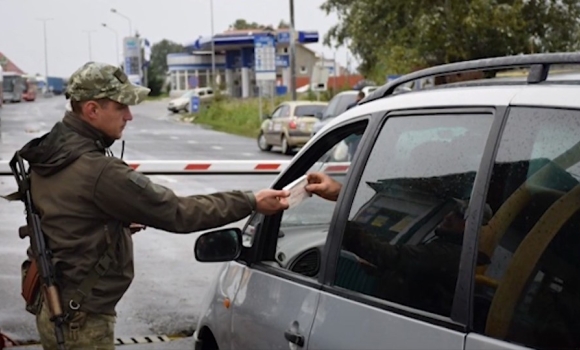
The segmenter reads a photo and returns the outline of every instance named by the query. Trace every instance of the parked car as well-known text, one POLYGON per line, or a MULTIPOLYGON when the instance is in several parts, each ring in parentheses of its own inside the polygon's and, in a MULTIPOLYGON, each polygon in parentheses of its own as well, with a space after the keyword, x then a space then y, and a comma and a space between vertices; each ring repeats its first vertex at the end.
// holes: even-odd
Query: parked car
POLYGON ((203 303, 194 337, 197 349, 448 349, 453 350, 579 348, 580 280, 580 139, 580 73, 548 74, 552 64, 580 64, 580 53, 556 53, 511 56, 450 64, 411 73, 376 90, 372 96, 328 123, 292 160, 270 186, 279 190, 303 175, 325 167, 341 185, 336 203, 314 195, 301 204, 271 217, 253 213, 242 229, 224 227, 198 236, 194 250, 198 262, 225 262, 213 281, 203 303), (454 74, 472 70, 500 70, 516 67, 529 67, 528 77, 477 79, 393 94, 398 85, 436 75, 454 74), (355 156, 346 169, 338 163, 326 163, 329 151, 349 136, 361 139, 355 156))
POLYGON ((317 116, 319 119, 313 127, 312 131, 312 135, 316 134, 318 131, 332 119, 346 111, 349 105, 350 105, 356 101, 359 91, 355 90, 349 90, 341 92, 336 95, 328 102, 328 106, 322 113, 317 116))
POLYGON ((301 147, 309 141, 312 131, 312 127, 317 120, 316 115, 320 114, 327 106, 327 102, 311 101, 291 101, 282 103, 276 107, 271 115, 264 115, 264 120, 261 125, 259 134, 257 138, 258 146, 262 151, 270 151, 273 146, 279 146, 283 154, 290 154, 294 148, 301 147))
POLYGON ((192 89, 187 91, 179 97, 174 99, 170 100, 168 104, 168 110, 174 113, 182 112, 189 112, 191 98, 194 96, 198 96, 200 99, 200 103, 205 103, 213 98, 214 94, 212 88, 208 87, 204 87, 192 89))

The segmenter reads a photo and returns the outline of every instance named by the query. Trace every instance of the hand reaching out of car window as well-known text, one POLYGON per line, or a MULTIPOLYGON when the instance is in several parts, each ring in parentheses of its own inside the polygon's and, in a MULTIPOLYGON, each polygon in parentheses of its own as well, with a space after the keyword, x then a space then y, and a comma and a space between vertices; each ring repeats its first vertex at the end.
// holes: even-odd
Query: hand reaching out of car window
POLYGON ((332 201, 336 201, 341 190, 342 184, 333 179, 328 175, 322 172, 314 172, 307 175, 308 186, 306 184, 306 191, 313 193, 325 199, 332 201))

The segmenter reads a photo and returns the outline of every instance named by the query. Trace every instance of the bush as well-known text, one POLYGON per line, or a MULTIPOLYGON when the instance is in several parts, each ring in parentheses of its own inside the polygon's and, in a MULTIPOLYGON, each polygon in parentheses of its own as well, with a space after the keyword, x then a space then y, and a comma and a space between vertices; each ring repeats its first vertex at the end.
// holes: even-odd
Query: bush
MULTIPOLYGON (((260 117, 260 106, 258 98, 240 99, 231 98, 221 94, 215 96, 211 103, 201 105, 199 112, 194 115, 193 122, 195 123, 209 126, 216 130, 254 138, 259 134, 260 128, 263 121, 260 117)), ((282 102, 290 100, 290 95, 275 97, 273 102, 270 98, 262 98, 262 113, 271 115, 275 107, 282 102)), ((299 95, 297 99, 316 101, 316 93, 311 94, 307 93, 303 95, 299 95)), ((326 95, 321 92, 320 100, 325 102, 326 95)))

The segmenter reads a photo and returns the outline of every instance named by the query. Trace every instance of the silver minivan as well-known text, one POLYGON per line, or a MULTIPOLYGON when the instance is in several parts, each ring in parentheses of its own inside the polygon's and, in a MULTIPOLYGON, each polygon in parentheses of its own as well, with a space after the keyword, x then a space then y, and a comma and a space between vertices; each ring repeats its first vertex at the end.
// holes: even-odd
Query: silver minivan
POLYGON ((580 348, 580 233, 580 87, 578 80, 547 74, 551 64, 580 64, 580 53, 526 55, 456 63, 409 74, 376 90, 358 105, 331 121, 293 159, 290 165, 273 181, 272 188, 280 189, 306 173, 322 170, 342 185, 336 203, 314 196, 295 207, 273 216, 252 215, 242 229, 223 228, 199 235, 194 250, 198 262, 225 262, 209 288, 194 335, 197 349, 445 349, 450 350, 580 348), (397 85, 434 75, 455 74, 470 70, 505 69, 514 66, 530 66, 528 78, 484 79, 393 94, 397 85), (360 141, 350 164, 328 162, 328 153, 341 141, 355 138, 360 141))

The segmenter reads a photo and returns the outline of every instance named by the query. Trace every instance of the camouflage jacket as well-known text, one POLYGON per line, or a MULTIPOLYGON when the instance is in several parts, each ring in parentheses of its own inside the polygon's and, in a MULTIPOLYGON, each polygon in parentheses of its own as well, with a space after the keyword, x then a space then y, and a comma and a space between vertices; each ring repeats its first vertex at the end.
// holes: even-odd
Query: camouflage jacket
POLYGON ((98 280, 90 295, 86 297, 80 310, 88 312, 115 315, 115 307, 130 285, 134 278, 132 236, 128 227, 132 222, 175 233, 188 233, 217 227, 240 220, 249 215, 255 207, 255 199, 252 194, 239 191, 224 192, 207 195, 179 196, 169 189, 154 183, 147 177, 135 171, 120 159, 106 155, 113 142, 72 113, 68 111, 62 121, 57 123, 49 133, 26 144, 19 153, 31 166, 31 188, 33 201, 41 217, 41 225, 52 253, 61 287, 63 305, 67 305, 73 293, 107 247, 107 235, 117 234, 116 261, 108 272, 98 280), (110 222, 118 223, 112 228, 110 222))

